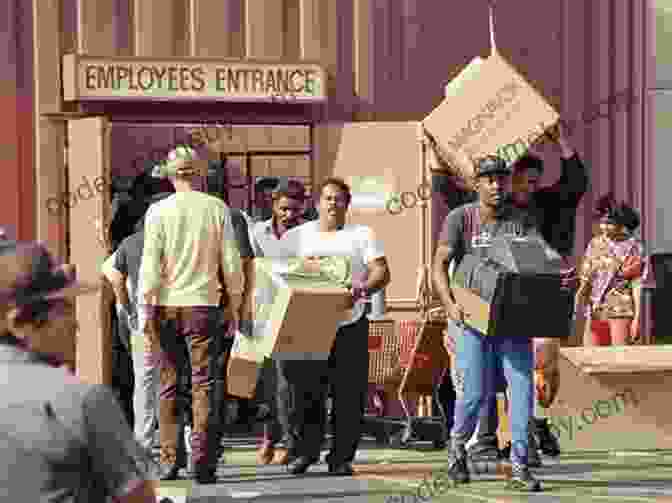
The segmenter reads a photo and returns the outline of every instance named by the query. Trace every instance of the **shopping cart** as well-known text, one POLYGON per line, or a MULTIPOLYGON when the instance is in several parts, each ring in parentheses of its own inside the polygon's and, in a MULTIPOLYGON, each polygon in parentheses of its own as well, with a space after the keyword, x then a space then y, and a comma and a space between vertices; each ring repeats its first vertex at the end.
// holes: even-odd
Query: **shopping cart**
MULTIPOLYGON (((375 416, 367 418, 366 427, 379 441, 402 447, 415 440, 430 440, 436 448, 444 448, 448 434, 446 430, 447 419, 438 394, 439 387, 446 373, 449 363, 448 355, 443 346, 444 321, 434 319, 434 310, 428 310, 429 303, 419 303, 420 318, 412 320, 406 320, 396 323, 392 320, 374 321, 370 322, 369 341, 369 385, 376 388, 378 393, 395 393, 403 409, 404 418, 392 418, 388 416, 384 407, 377 407, 375 416), (408 402, 408 395, 423 397, 430 397, 440 413, 439 417, 418 417, 410 412, 408 402)), ((418 298, 424 298, 421 291, 418 298)))

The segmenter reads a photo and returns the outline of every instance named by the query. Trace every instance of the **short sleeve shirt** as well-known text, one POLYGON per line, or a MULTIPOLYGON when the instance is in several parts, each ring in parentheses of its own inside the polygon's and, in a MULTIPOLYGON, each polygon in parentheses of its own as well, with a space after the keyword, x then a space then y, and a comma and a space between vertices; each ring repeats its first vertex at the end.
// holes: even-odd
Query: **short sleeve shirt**
POLYGON ((230 209, 233 228, 240 251, 241 258, 252 258, 255 256, 250 238, 248 223, 243 213, 237 209, 232 208, 230 209))
POLYGON ((501 215, 495 222, 482 225, 480 221, 479 201, 463 205, 451 211, 444 220, 439 238, 439 243, 449 246, 455 250, 454 260, 456 268, 460 264, 464 256, 473 252, 475 239, 480 232, 486 232, 492 236, 505 234, 524 235, 539 235, 535 219, 531 213, 513 206, 508 206, 502 211, 501 215))
POLYGON ((121 244, 115 253, 114 268, 129 278, 130 288, 129 296, 132 300, 137 298, 139 275, 144 243, 144 231, 140 231, 125 239, 121 244))
MULTIPOLYGON (((351 258, 353 282, 353 286, 364 286, 368 279, 368 264, 372 261, 385 256, 382 244, 376 237, 374 232, 371 228, 361 225, 345 225, 342 229, 332 233, 321 233, 319 227, 319 221, 312 221, 296 227, 287 232, 282 242, 283 252, 287 257, 294 256, 298 257, 347 256, 351 258)), ((366 304, 358 301, 353 310, 353 315, 351 319, 342 323, 342 326, 357 322, 366 312, 366 304)))
POLYGON ((148 479, 151 462, 135 439, 112 392, 104 386, 84 384, 64 370, 31 360, 25 352, 14 347, 2 344, 0 348, 0 406, 3 412, 0 416, 0 441, 4 445, 0 463, 0 497, 3 491, 12 497, 12 501, 80 502, 111 501, 112 497, 123 497, 148 479), (41 493, 39 500, 32 497, 36 489, 41 493), (22 383, 40 383, 28 387, 16 385, 22 383))

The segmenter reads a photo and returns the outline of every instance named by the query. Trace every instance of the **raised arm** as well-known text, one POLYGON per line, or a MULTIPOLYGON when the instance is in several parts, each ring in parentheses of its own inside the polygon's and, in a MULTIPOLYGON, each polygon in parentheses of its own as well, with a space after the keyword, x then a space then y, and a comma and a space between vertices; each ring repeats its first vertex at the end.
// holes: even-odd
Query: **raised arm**
POLYGON ((571 145, 565 133, 563 126, 559 124, 552 129, 549 134, 560 151, 561 157, 561 176, 555 184, 541 190, 552 192, 556 194, 558 198, 558 203, 565 207, 577 208, 588 188, 589 180, 586 167, 575 150, 571 145))

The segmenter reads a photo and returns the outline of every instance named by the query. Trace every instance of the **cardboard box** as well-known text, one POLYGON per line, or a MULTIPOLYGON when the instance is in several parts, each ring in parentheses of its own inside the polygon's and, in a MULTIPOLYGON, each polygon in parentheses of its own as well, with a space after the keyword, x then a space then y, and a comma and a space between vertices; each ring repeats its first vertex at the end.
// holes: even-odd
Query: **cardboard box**
POLYGON ((667 403, 672 382, 672 346, 661 345, 657 346, 621 346, 582 348, 562 348, 559 365, 561 378, 558 395, 550 408, 544 410, 551 424, 551 430, 558 438, 563 452, 581 450, 668 449, 672 447, 672 423, 667 409, 660 405, 667 403))
POLYGON ((419 267, 428 262, 432 252, 431 235, 428 226, 430 220, 432 203, 431 178, 426 176, 424 163, 423 130, 420 122, 359 122, 344 124, 338 128, 329 144, 334 146, 333 161, 323 151, 316 166, 324 175, 342 177, 351 186, 352 200, 348 215, 348 223, 369 226, 383 244, 388 263, 395 278, 386 289, 386 308, 408 311, 414 311, 416 307, 416 287, 419 267), (400 198, 403 193, 408 207, 399 209, 399 204, 393 205, 391 211, 387 204, 395 195, 400 198))
POLYGON ((495 52, 485 60, 475 59, 461 72, 456 83, 447 87, 445 100, 423 120, 424 129, 434 138, 440 149, 440 155, 466 178, 473 175, 473 161, 488 155, 501 155, 510 165, 524 155, 528 148, 542 136, 546 130, 557 123, 559 115, 537 91, 505 60, 495 52))
POLYGON ((264 356, 259 352, 258 345, 258 341, 250 337, 246 337, 241 334, 236 334, 234 342, 228 362, 227 367, 227 392, 234 396, 250 399, 254 397, 257 385, 264 363, 264 356))
POLYGON ((350 295, 348 290, 337 282, 307 277, 289 277, 289 260, 255 259, 252 277, 254 301, 254 316, 251 334, 237 336, 232 349, 227 371, 228 391, 235 396, 252 397, 265 357, 281 360, 327 360, 336 335, 338 323, 346 319, 351 313, 344 308, 350 295))

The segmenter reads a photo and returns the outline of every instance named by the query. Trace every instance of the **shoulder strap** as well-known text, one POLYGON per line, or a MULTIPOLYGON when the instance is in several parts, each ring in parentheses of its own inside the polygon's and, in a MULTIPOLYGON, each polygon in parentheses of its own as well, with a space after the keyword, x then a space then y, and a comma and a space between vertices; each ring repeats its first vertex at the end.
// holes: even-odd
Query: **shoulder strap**
POLYGON ((480 232, 481 223, 480 220, 480 214, 478 206, 474 205, 469 205, 465 207, 464 218, 464 239, 469 242, 476 235, 480 232))

